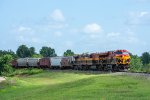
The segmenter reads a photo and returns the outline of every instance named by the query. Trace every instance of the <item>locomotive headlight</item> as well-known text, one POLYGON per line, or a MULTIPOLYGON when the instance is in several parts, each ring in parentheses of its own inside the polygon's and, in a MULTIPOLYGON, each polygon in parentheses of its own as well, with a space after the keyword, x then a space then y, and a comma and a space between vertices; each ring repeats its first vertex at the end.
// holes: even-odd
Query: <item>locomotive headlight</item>
POLYGON ((130 62, 130 59, 127 59, 126 62, 130 62))

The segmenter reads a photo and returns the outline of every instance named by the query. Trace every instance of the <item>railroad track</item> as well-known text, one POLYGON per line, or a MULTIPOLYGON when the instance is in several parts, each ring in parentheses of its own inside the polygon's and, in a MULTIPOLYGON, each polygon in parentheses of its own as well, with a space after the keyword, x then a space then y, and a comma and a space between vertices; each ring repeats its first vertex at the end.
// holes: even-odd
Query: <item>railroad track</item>
POLYGON ((125 75, 138 77, 142 77, 149 78, 150 80, 150 73, 134 72, 113 72, 101 71, 97 71, 93 70, 95 71, 91 70, 86 70, 88 71, 80 70, 73 70, 69 69, 65 70, 58 70, 60 69, 56 70, 52 69, 54 70, 49 70, 47 71, 54 72, 64 72, 77 73, 91 74, 106 74, 119 75, 125 75))
POLYGON ((140 77, 144 77, 150 79, 150 73, 146 73, 138 72, 126 72, 122 74, 132 76, 140 77))
POLYGON ((65 69, 62 70, 58 69, 45 69, 51 72, 64 72, 77 73, 81 73, 94 74, 104 74, 113 73, 117 73, 115 72, 102 71, 90 70, 79 70, 65 69))

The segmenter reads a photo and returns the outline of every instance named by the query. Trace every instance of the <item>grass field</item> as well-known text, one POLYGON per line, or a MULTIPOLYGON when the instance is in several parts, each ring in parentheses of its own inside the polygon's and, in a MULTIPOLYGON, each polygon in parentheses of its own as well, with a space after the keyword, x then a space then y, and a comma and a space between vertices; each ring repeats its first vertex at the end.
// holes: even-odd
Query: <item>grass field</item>
POLYGON ((7 78, 7 81, 0 83, 0 100, 150 100, 150 80, 144 79, 146 78, 137 77, 133 77, 121 75, 103 74, 92 74, 73 72, 64 72, 58 71, 54 72, 50 71, 40 71, 40 73, 33 74, 29 75, 26 74, 16 75, 12 77, 7 78))

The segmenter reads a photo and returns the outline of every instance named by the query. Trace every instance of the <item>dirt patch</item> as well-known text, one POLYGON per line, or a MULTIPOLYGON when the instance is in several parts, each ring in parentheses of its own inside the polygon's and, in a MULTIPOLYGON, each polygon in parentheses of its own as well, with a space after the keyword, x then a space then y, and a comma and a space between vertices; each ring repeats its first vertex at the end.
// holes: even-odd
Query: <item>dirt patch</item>
POLYGON ((0 82, 5 81, 3 80, 7 80, 3 77, 0 77, 0 82))

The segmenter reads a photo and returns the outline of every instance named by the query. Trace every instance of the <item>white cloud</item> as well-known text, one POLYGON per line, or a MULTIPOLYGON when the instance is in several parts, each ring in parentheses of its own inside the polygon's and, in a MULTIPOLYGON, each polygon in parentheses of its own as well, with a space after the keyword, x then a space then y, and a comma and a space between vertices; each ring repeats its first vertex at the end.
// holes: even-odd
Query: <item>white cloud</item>
POLYGON ((102 32, 102 29, 100 25, 95 23, 91 23, 93 24, 88 24, 84 27, 83 31, 86 33, 98 33, 102 32))
MULTIPOLYGON (((120 39, 122 43, 124 41, 123 38, 124 37, 123 34, 122 34, 118 32, 109 32, 111 33, 106 33, 106 40, 108 41, 105 41, 113 44, 112 42, 116 42, 120 43, 120 39)), ((126 36, 126 35, 125 34, 125 36, 126 36)))
POLYGON ((16 28, 16 31, 20 33, 22 32, 26 32, 33 31, 32 28, 22 26, 18 26, 20 27, 16 28))
POLYGON ((32 28, 21 26, 18 28, 18 31, 22 32, 23 31, 30 31, 31 29, 32 28))
POLYGON ((107 33, 106 37, 107 41, 106 42, 113 44, 114 43, 118 45, 124 45, 122 44, 127 45, 131 45, 135 44, 133 45, 142 44, 139 42, 139 38, 135 35, 137 34, 132 33, 134 32, 128 31, 126 32, 121 33, 119 32, 113 32, 107 33))
POLYGON ((129 13, 129 17, 127 21, 128 24, 133 25, 137 25, 145 23, 147 23, 147 20, 149 23, 150 16, 149 18, 150 14, 150 13, 146 11, 142 11, 140 12, 131 12, 129 13))
POLYGON ((22 26, 20 26, 14 29, 15 30, 14 33, 16 37, 16 41, 20 42, 21 43, 39 43, 42 41, 37 37, 37 33, 36 35, 33 29, 33 28, 22 26))
POLYGON ((50 14, 51 15, 47 17, 49 18, 45 20, 44 19, 43 24, 38 24, 36 25, 38 29, 37 30, 48 32, 51 31, 55 31, 59 29, 63 29, 69 26, 69 24, 65 22, 65 18, 62 11, 60 9, 56 9, 50 14))
POLYGON ((33 29, 36 29, 36 33, 37 32, 47 33, 60 30, 64 30, 64 29, 68 28, 69 25, 66 23, 61 23, 53 22, 55 23, 51 23, 42 25, 38 25, 33 29))
POLYGON ((145 17, 144 16, 149 14, 149 12, 143 11, 144 12, 140 12, 139 16, 141 17, 145 17))
POLYGON ((39 38, 31 36, 30 38, 25 37, 27 36, 19 35, 21 36, 17 36, 16 39, 18 41, 21 43, 41 43, 41 40, 39 38))
POLYGON ((54 35, 58 37, 61 37, 62 36, 62 32, 58 31, 54 32, 54 35))
POLYGON ((139 12, 131 12, 129 13, 129 17, 134 18, 140 18, 145 16, 149 14, 150 13, 146 11, 143 11, 139 12))
POLYGON ((65 18, 61 10, 60 9, 56 9, 52 12, 51 17, 52 19, 56 21, 65 21, 65 18))

